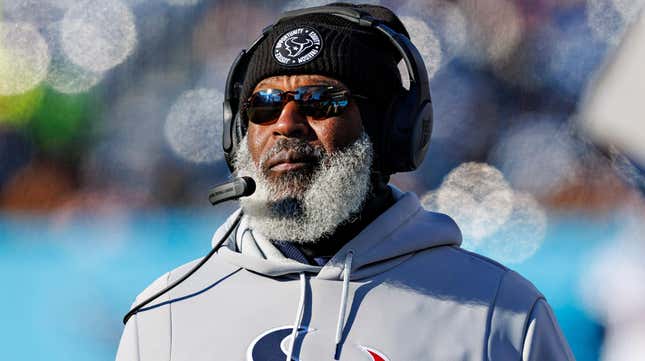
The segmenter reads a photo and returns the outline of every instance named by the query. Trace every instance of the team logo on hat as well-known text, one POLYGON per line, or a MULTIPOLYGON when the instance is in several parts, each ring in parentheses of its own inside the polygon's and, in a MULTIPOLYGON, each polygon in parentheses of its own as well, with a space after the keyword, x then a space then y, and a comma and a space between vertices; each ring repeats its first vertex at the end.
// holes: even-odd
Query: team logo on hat
POLYGON ((315 29, 308 27, 299 27, 283 34, 276 42, 273 48, 273 55, 275 60, 280 64, 286 66, 297 66, 305 64, 313 60, 320 52, 322 48, 322 40, 320 35, 315 29))

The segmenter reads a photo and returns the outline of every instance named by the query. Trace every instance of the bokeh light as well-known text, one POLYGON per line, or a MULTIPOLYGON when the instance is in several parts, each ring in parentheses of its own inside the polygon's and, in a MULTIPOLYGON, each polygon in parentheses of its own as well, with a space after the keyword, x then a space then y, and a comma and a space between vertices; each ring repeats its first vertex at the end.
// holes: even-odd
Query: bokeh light
POLYGON ((479 242, 474 250, 494 259, 504 264, 517 264, 523 262, 535 254, 543 243, 548 223, 546 213, 542 206, 529 194, 516 192, 513 197, 513 203, 512 212, 505 223, 495 232, 486 237, 485 239, 479 242))
POLYGON ((519 44, 523 38, 524 26, 523 19, 514 2, 506 0, 464 0, 459 3, 469 25, 469 36, 468 45, 463 48, 465 57, 476 64, 483 64, 489 62, 493 64, 508 57, 519 44))
POLYGON ((42 28, 53 22, 61 19, 64 13, 65 6, 64 1, 60 0, 11 0, 0 2, 0 12, 6 20, 17 22, 24 22, 29 23, 39 28, 42 28))
POLYGON ((645 1, 641 0, 588 0, 587 9, 587 19, 593 35, 599 39, 611 44, 617 44, 624 34, 627 28, 637 17, 643 7, 645 1))
POLYGON ((442 51, 440 41, 431 28, 422 20, 418 18, 408 16, 404 16, 400 18, 409 33, 412 41, 418 49, 425 63, 429 78, 432 78, 439 68, 442 62, 442 51))
POLYGON ((0 96, 21 94, 34 88, 45 79, 50 59, 49 47, 36 28, 32 25, 25 23, 0 22, 0 96))
POLYGON ((90 71, 99 72, 106 71, 120 64, 131 54, 135 47, 137 39, 137 35, 132 12, 125 4, 118 0, 80 0, 68 9, 64 17, 61 29, 61 39, 64 51, 72 62, 90 71))
POLYGON ((87 70, 77 65, 67 58, 60 41, 61 22, 55 22, 48 26, 45 35, 51 51, 51 60, 48 74, 46 80, 51 87, 62 93, 71 94, 86 92, 100 82, 103 78, 104 74, 87 70))
POLYGON ((468 31, 465 17, 459 6, 454 3, 437 0, 423 1, 410 0, 405 3, 399 8, 395 12, 401 16, 408 16, 417 17, 425 21, 425 22, 439 39, 441 43, 442 55, 443 63, 446 63, 454 57, 462 52, 468 38, 468 31))
POLYGON ((224 97, 222 93, 216 90, 208 89, 195 89, 183 93, 171 108, 166 120, 164 131, 167 140, 174 152, 185 160, 198 163, 209 163, 222 158, 221 142, 222 132, 221 128, 222 118, 222 105, 224 97))
POLYGON ((461 229, 465 243, 470 242, 476 246, 482 239, 498 230, 508 219, 513 209, 513 191, 500 171, 489 165, 482 163, 469 162, 460 165, 448 174, 435 194, 423 198, 423 202, 426 207, 453 217, 461 229))
POLYGON ((447 214, 456 221, 462 232, 462 248, 478 252, 503 263, 521 263, 535 254, 542 244, 546 233, 547 219, 545 210, 530 194, 517 192, 512 189, 500 171, 488 164, 471 162, 462 164, 450 172, 437 190, 425 194, 421 199, 422 204, 426 209, 447 214))
POLYGON ((100 141, 94 142, 82 161, 81 171, 84 182, 90 187, 121 189, 125 193, 134 193, 142 199, 147 199, 155 192, 157 184, 173 175, 167 173, 168 167, 161 162, 170 155, 164 135, 164 121, 177 93, 176 87, 186 81, 184 72, 150 72, 135 85, 131 85, 116 98, 114 102, 104 111, 99 124, 102 135, 100 141), (168 177, 156 176, 160 166, 168 177))
POLYGON ((559 186, 574 177, 578 165, 576 149, 574 141, 564 128, 553 120, 547 115, 534 115, 528 114, 514 120, 515 125, 506 131, 492 151, 490 157, 491 163, 499 167, 506 176, 514 188, 539 196, 557 191, 559 186))

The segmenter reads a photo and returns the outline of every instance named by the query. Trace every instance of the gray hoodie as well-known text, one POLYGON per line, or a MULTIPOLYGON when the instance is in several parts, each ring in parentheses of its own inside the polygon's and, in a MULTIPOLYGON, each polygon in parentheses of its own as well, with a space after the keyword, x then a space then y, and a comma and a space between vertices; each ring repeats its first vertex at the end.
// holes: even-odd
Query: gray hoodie
MULTIPOLYGON (((545 299, 533 285, 516 273, 485 257, 460 249, 461 235, 457 225, 446 215, 425 211, 414 194, 395 191, 397 202, 342 248, 328 263, 321 267, 301 263, 286 257, 270 242, 246 227, 244 219, 229 242, 198 271, 184 282, 143 309, 129 320, 123 332, 116 361, 209 360, 233 361, 332 360, 364 361, 479 360, 574 360, 571 352, 545 299)), ((138 296, 135 304, 153 294, 178 278, 194 265, 198 260, 175 269, 158 279, 138 296)), ((235 213, 218 230, 213 239, 219 239, 231 225, 235 213)))

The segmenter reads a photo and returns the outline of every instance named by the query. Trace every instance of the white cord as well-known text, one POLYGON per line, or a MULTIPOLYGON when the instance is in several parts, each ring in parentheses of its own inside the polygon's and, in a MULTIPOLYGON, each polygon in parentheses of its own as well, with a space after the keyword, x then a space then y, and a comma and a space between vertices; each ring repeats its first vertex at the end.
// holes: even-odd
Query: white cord
POLYGON ((286 361, 292 361, 292 357, 296 339, 302 318, 304 307, 305 300, 306 282, 305 273, 303 272, 299 274, 300 280, 300 298, 297 312, 291 335, 291 343, 289 347, 289 351, 287 355, 286 361))
POLYGON ((349 283, 351 272, 351 267, 353 255, 353 252, 349 251, 346 257, 343 273, 343 283, 340 306, 335 339, 335 346, 337 351, 339 345, 341 341, 342 331, 345 318, 347 302, 348 295, 349 283))

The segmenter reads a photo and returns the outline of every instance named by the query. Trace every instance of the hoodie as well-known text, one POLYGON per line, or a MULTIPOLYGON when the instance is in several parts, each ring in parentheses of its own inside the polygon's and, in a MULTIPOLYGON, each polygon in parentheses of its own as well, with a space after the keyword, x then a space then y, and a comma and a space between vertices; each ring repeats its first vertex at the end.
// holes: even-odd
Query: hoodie
MULTIPOLYGON (((415 194, 394 191, 396 202, 343 247, 323 267, 301 263, 284 255, 268 240, 248 227, 244 217, 224 247, 193 275, 172 290, 142 309, 126 323, 116 357, 116 361, 209 360, 271 361, 275 360, 318 361, 323 360, 376 361, 469 360, 573 360, 573 356, 543 295, 529 282, 516 273, 487 258, 461 249, 461 234, 455 222, 446 215, 425 211, 415 194)), ((137 297, 135 304, 155 293, 183 275, 199 260, 195 260, 172 271, 159 278, 137 297)), ((214 243, 231 227, 239 209, 218 229, 213 238, 214 243)))

